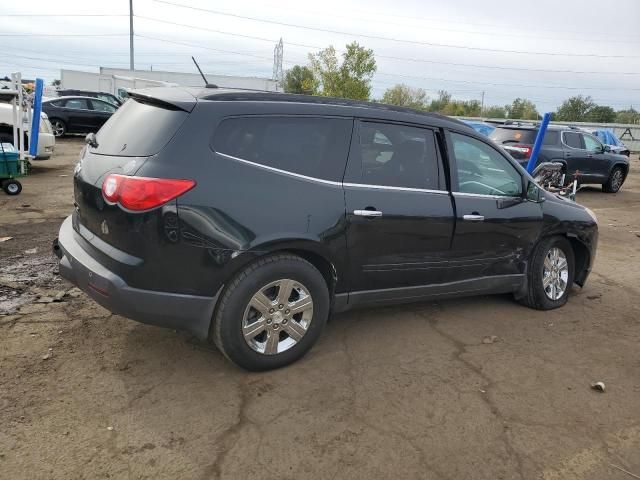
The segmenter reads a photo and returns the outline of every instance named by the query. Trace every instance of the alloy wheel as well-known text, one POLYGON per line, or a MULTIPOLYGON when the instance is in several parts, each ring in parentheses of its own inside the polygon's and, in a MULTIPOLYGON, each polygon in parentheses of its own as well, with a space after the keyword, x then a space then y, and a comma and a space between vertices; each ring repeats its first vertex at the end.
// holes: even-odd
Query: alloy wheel
POLYGON ((301 340, 307 332, 313 317, 313 300, 307 288, 299 282, 291 279, 282 279, 269 283, 261 288, 254 294, 245 310, 242 323, 242 334, 248 346, 258 353, 269 355, 281 353, 291 348, 301 340))
POLYGON ((543 266, 543 277, 542 279, 544 292, 549 299, 555 301, 560 299, 564 294, 568 286, 569 270, 569 265, 565 253, 559 248, 555 247, 550 249, 545 258, 543 266))
POLYGON ((623 179, 622 171, 618 169, 617 169, 613 172, 611 182, 611 189, 614 191, 618 191, 620 188, 622 184, 622 177, 623 179))
POLYGON ((59 121, 54 121, 52 124, 52 130, 55 137, 59 137, 63 135, 65 130, 65 128, 63 124, 59 121))

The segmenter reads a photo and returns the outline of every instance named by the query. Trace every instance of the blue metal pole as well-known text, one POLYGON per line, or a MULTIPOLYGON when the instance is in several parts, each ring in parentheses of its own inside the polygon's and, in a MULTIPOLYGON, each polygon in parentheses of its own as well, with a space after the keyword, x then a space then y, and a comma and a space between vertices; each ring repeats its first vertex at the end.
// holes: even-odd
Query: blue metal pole
POLYGON ((42 108, 42 100, 44 84, 43 80, 39 78, 36 79, 33 106, 33 112, 32 123, 30 131, 29 151, 29 155, 33 157, 37 157, 38 148, 39 132, 40 120, 42 108))
POLYGON ((526 168, 528 173, 532 174, 536 166, 538 154, 539 154, 550 119, 551 115, 550 113, 545 113, 537 135, 529 161, 526 168))

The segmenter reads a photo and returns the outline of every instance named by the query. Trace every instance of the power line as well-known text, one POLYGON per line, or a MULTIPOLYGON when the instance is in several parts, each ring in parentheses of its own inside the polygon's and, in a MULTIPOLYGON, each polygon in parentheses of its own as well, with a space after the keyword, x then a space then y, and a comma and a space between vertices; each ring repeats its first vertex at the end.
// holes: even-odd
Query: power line
MULTIPOLYGON (((446 62, 427 60, 416 58, 393 56, 376 54, 376 58, 382 58, 399 61, 457 66, 464 67, 494 69, 503 70, 526 71, 552 73, 591 74, 610 75, 608 74, 629 75, 640 75, 640 72, 618 72, 610 71, 604 72, 590 71, 560 70, 542 69, 517 67, 492 66, 473 64, 468 64, 452 62, 446 62)), ((144 16, 136 16, 146 20, 178 26, 202 31, 230 36, 246 38, 273 43, 278 40, 261 37, 252 36, 224 31, 164 20, 156 19, 144 16)), ((287 42, 287 45, 291 45, 308 48, 323 49, 320 46, 287 42)))
POLYGON ((8 34, 0 33, 0 37, 115 37, 128 36, 128 34, 48 34, 50 33, 43 34, 39 33, 37 34, 33 33, 21 34, 8 34))
POLYGON ((120 14, 2 14, 2 17, 128 17, 128 15, 120 14))
POLYGON ((552 56, 584 57, 593 58, 640 58, 638 55, 611 55, 589 54, 546 52, 497 49, 446 44, 405 39, 367 34, 361 34, 357 33, 310 26, 297 25, 290 23, 224 12, 216 10, 207 9, 171 2, 164 0, 154 0, 155 2, 193 10, 205 12, 230 17, 237 18, 300 29, 307 30, 372 39, 418 45, 423 45, 435 47, 459 49, 477 51, 485 51, 495 53, 505 53, 535 55, 552 56))

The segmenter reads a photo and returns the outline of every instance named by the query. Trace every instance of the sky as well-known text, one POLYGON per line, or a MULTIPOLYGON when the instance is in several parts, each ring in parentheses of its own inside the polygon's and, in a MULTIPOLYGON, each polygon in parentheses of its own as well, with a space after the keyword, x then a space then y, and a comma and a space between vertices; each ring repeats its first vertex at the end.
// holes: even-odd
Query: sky
MULTIPOLYGON (((579 94, 591 96, 596 103, 619 109, 640 106, 640 0, 479 0, 366 0, 327 0, 312 2, 285 2, 273 0, 236 0, 232 3, 209 0, 133 0, 136 68, 195 72, 190 56, 196 56, 204 71, 212 74, 272 77, 274 44, 282 37, 284 45, 284 69, 307 62, 308 55, 332 44, 342 54, 345 45, 353 41, 374 51, 378 68, 372 82, 372 96, 379 99, 386 89, 398 83, 425 89, 432 99, 440 88, 449 91, 456 100, 481 99, 484 91, 485 106, 509 104, 516 96, 532 100, 541 112, 555 110, 566 98, 579 94)), ((95 71, 101 66, 129 68, 129 1, 31 0, 27 2, 1 2, 0 11, 0 77, 18 70, 27 78, 42 77, 48 82, 59 77, 60 68, 95 71)))

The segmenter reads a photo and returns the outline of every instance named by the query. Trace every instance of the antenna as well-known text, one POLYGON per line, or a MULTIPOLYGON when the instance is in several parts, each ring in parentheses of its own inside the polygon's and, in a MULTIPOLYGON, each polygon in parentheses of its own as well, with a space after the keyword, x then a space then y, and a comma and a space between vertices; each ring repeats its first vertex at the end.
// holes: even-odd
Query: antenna
POLYGON ((192 59, 196 67, 203 79, 205 83, 205 87, 208 88, 218 88, 217 85, 211 84, 208 83, 207 79, 199 66, 195 58, 192 55, 192 59))

